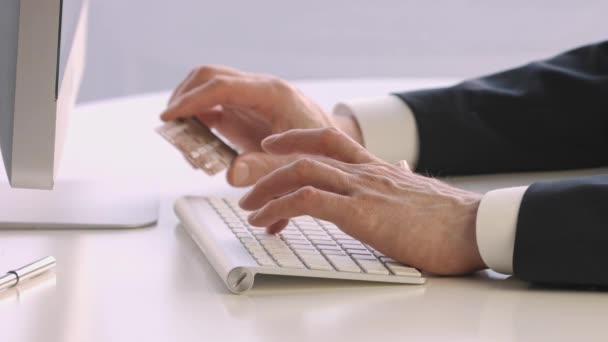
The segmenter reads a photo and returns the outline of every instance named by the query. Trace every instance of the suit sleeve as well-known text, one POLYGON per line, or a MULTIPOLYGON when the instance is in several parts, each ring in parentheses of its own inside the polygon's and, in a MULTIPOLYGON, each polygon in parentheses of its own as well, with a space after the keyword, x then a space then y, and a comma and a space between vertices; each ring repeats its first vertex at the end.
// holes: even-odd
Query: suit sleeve
POLYGON ((608 286, 608 175, 590 176, 558 181, 539 182, 528 187, 522 199, 518 217, 513 256, 513 270, 515 275, 522 279, 539 283, 608 286))
POLYGON ((409 92, 396 94, 410 107, 415 117, 419 138, 419 147, 417 171, 434 175, 447 175, 546 170, 594 167, 608 164, 608 72, 608 41, 572 50, 550 59, 534 62, 521 67, 488 76, 466 81, 452 87, 409 92))

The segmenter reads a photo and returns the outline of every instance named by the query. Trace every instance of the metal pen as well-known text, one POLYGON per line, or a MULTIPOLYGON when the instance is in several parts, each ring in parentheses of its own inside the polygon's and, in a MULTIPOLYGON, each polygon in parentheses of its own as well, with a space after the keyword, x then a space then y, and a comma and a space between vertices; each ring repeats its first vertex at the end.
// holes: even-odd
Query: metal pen
POLYGON ((8 273, 0 278, 0 290, 7 289, 5 288, 13 287, 26 280, 32 278, 45 272, 55 267, 56 261, 54 257, 50 256, 44 258, 37 261, 31 263, 18 269, 7 272, 8 273))

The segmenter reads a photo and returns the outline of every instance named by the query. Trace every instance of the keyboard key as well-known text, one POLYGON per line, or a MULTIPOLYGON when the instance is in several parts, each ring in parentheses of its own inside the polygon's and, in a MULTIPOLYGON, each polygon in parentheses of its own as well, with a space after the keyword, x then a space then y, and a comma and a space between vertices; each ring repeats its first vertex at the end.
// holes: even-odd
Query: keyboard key
POLYGON ((311 242, 316 246, 319 248, 326 247, 333 247, 340 248, 335 242, 331 241, 327 241, 321 240, 322 241, 316 240, 312 240, 311 242))
POLYGON ((299 216, 293 219, 293 220, 298 223, 308 223, 317 224, 317 221, 311 217, 309 216, 299 216))
POLYGON ((317 239, 315 238, 322 239, 331 239, 333 240, 330 236, 323 231, 321 229, 319 232, 309 233, 303 230, 304 233, 308 238, 313 239, 317 239))
POLYGON ((388 275, 390 274, 388 270, 384 267, 382 263, 376 260, 363 260, 357 259, 357 262, 362 269, 367 273, 372 274, 384 275, 388 275))
POLYGON ((316 256, 323 257, 321 253, 315 249, 316 250, 294 250, 294 253, 301 257, 306 256, 316 256))
POLYGON ((297 248, 316 249, 314 250, 318 249, 311 244, 306 241, 293 241, 289 240, 285 242, 293 248, 297 249, 297 248))
POLYGON ((421 276, 420 272, 414 268, 408 267, 401 264, 391 262, 386 265, 391 272, 396 275, 401 276, 421 276))
POLYGON ((256 258, 256 260, 260 266, 269 267, 275 267, 277 266, 275 262, 269 257, 264 257, 262 258, 256 258))
POLYGON ((281 266, 281 267, 292 268, 296 268, 300 269, 307 268, 302 263, 297 257, 291 258, 287 258, 278 257, 276 260, 277 264, 281 266))
POLYGON ((367 251, 367 249, 361 249, 345 248, 345 251, 349 254, 364 255, 373 257, 375 259, 377 258, 367 251))
POLYGON ((261 231, 255 231, 254 233, 258 238, 268 240, 280 240, 282 239, 278 236, 273 234, 269 234, 265 232, 261 231))
MULTIPOLYGON (((343 251, 341 250, 321 250, 322 253, 327 256, 329 255, 346 256, 348 255, 343 251)), ((350 258, 349 256, 348 258, 350 258)))
POLYGON ((252 235, 248 232, 239 232, 234 234, 239 238, 245 238, 252 237, 252 235))
POLYGON ((287 244, 283 241, 279 239, 278 240, 263 238, 258 238, 259 242, 265 246, 286 246, 287 244))
POLYGON ((246 222, 249 213, 238 207, 238 201, 225 202, 221 199, 208 199, 211 205, 222 218, 227 226, 261 267, 278 267, 327 271, 362 273, 401 276, 422 276, 416 269, 401 264, 370 247, 354 239, 342 231, 332 223, 318 220, 308 216, 299 217, 291 220, 287 227, 278 234, 268 234, 262 229, 253 227, 246 222))
POLYGON ((378 258, 384 263, 391 263, 400 264, 397 261, 389 257, 383 256, 378 258))
POLYGON ((347 256, 335 255, 326 255, 328 259, 335 268, 336 270, 344 272, 361 273, 361 269, 351 258, 347 256))
POLYGON ((318 245, 317 248, 322 251, 341 251, 343 250, 339 247, 329 246, 322 245, 318 245))
POLYGON ((275 255, 280 255, 289 256, 294 255, 293 251, 288 247, 277 246, 273 246, 269 247, 268 246, 264 246, 265 248, 270 254, 275 255))
POLYGON ((305 236, 301 234, 289 233, 281 233, 278 235, 281 239, 286 240, 308 240, 305 236))
POLYGON ((357 260, 369 260, 376 261, 379 263, 380 263, 377 259, 377 258, 371 255, 352 254, 351 254, 349 254, 351 257, 357 260))
POLYGON ((243 245, 249 250, 256 251, 261 251, 265 252, 262 254, 266 255, 268 250, 258 243, 252 242, 253 243, 248 243, 243 245))
POLYGON ((358 249, 367 250, 363 244, 359 243, 349 242, 351 243, 344 243, 340 244, 341 246, 342 247, 346 249, 358 249))
POLYGON ((329 271, 334 269, 324 257, 319 254, 318 256, 312 255, 306 255, 306 254, 301 256, 302 260, 306 266, 310 269, 317 270, 324 270, 329 271))
POLYGON ((288 246, 290 247, 297 251, 314 251, 318 253, 320 251, 314 247, 316 246, 308 245, 310 246, 298 245, 292 245, 288 246))
POLYGON ((329 243, 333 245, 337 245, 335 241, 333 239, 329 238, 321 238, 311 237, 309 236, 310 241, 317 244, 325 244, 329 243))
POLYGON ((385 257, 385 254, 382 253, 376 250, 372 249, 370 249, 375 256, 379 258, 384 257, 385 257))

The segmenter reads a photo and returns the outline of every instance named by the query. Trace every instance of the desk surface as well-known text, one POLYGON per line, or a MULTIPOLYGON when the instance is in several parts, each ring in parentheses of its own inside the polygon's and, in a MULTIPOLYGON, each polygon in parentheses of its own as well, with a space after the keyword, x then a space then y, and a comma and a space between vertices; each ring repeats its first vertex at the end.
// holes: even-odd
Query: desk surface
MULTIPOLYGON (((242 191, 229 188, 221 175, 211 178, 189 169, 181 157, 151 130, 159 124, 157 117, 169 94, 160 93, 81 105, 74 114, 61 172, 62 178, 110 178, 115 185, 134 184, 157 191, 162 200, 160 220, 157 226, 145 229, 117 231, 0 231, 0 272, 42 256, 53 255, 58 259, 56 273, 0 294, 0 341, 166 341, 237 340, 256 341, 347 340, 351 341, 446 340, 588 340, 605 338, 608 318, 608 295, 602 293, 539 289, 488 270, 469 277, 451 278, 430 278, 425 286, 406 286, 338 281, 270 277, 257 279, 254 288, 246 295, 231 295, 196 246, 180 227, 172 209, 173 199, 184 194, 238 196, 242 191)), ((299 82, 303 90, 328 108, 338 99, 381 94, 391 91, 444 84, 450 80, 395 80, 371 80, 299 82)), ((539 178, 568 176, 572 173, 485 176, 456 178, 449 181, 466 188, 482 192, 497 187, 526 184, 539 178)), ((599 171, 587 170, 577 174, 589 174, 599 171)))

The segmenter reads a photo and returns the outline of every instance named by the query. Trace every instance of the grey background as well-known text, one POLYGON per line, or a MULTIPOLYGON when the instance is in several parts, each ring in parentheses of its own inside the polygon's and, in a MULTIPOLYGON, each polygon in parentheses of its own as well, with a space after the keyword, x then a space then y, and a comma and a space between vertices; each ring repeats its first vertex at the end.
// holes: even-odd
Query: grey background
POLYGON ((252 71, 273 73, 288 79, 346 77, 446 76, 469 77, 520 64, 532 59, 549 56, 562 50, 597 40, 608 39, 608 1, 518 0, 514 1, 440 0, 299 0, 224 0, 211 1, 189 0, 91 0, 89 51, 88 64, 80 99, 84 101, 172 88, 194 65, 212 63, 226 64, 252 71))

